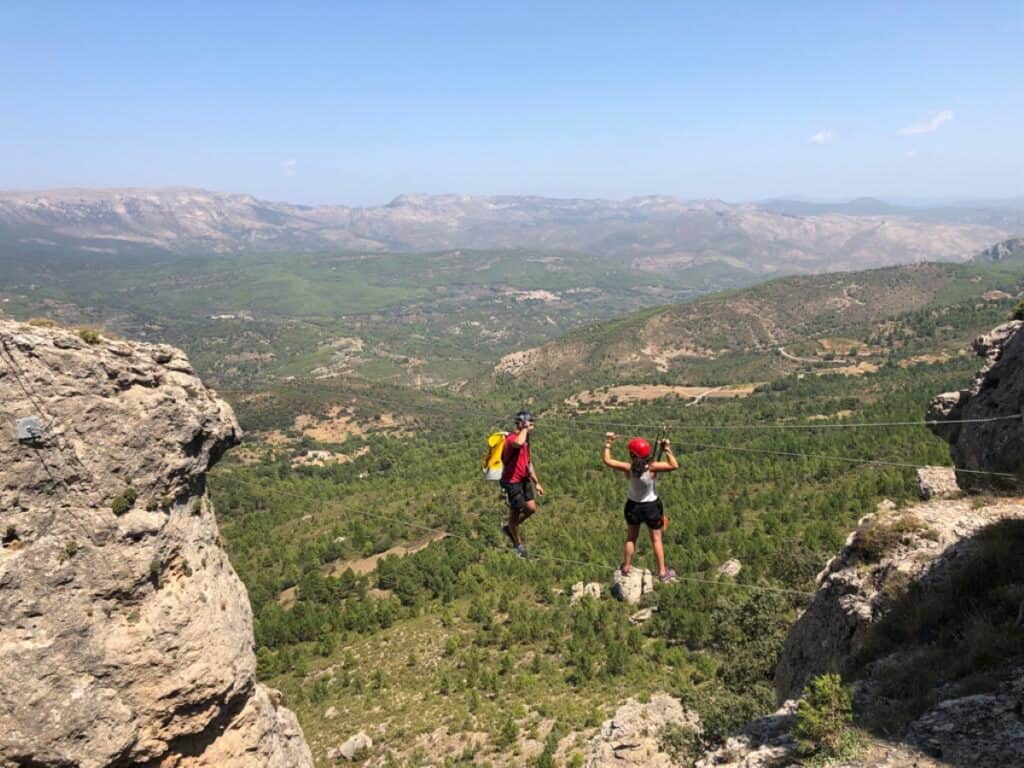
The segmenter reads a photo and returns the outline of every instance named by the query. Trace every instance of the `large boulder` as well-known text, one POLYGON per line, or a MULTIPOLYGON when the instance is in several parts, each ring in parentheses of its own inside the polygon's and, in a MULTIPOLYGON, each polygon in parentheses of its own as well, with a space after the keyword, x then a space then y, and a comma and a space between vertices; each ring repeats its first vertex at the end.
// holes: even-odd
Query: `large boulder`
POLYGON ((619 568, 614 572, 611 590, 612 596, 621 601, 631 604, 637 604, 643 596, 653 591, 654 587, 653 576, 650 570, 633 567, 625 576, 619 568))
POLYGON ((974 349, 986 362, 969 389, 937 395, 930 404, 928 417, 932 431, 950 443, 951 455, 957 470, 957 483, 965 490, 1020 490, 1024 477, 1024 421, 1019 417, 1024 404, 1024 322, 1014 321, 998 327, 974 341, 974 349), (964 420, 986 420, 968 424, 964 420))
POLYGON ((956 473, 953 468, 938 466, 926 466, 917 469, 917 486, 920 497, 925 500, 955 498, 960 495, 960 489, 957 482, 956 473))
POLYGON ((256 683, 251 611, 245 589, 219 545, 217 524, 205 491, 205 473, 241 436, 232 409, 203 386, 183 354, 170 347, 109 341, 92 335, 0 321, 0 503, 3 546, 0 550, 0 757, 2 765, 65 766, 211 766, 291 768, 313 765, 294 715, 280 705, 278 695, 256 683), (29 418, 42 428, 19 441, 18 420, 29 418))
POLYGON ((634 699, 630 699, 616 711, 613 717, 605 722, 598 733, 589 742, 586 753, 586 768, 672 768, 677 764, 672 756, 662 750, 662 740, 667 728, 682 729, 699 735, 701 729, 699 717, 694 713, 683 708, 678 700, 664 693, 655 693, 648 703, 641 703, 634 699))

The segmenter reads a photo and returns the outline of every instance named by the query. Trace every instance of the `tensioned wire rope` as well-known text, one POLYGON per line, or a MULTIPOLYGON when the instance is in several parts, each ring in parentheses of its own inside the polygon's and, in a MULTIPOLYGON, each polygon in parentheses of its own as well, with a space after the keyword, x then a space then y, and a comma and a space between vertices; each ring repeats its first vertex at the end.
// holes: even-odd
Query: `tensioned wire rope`
MULTIPOLYGON (((886 460, 827 454, 752 448, 744 446, 725 445, 692 441, 672 441, 675 445, 696 448, 700 450, 719 450, 781 456, 779 457, 814 459, 860 464, 884 466, 911 469, 927 469, 933 466, 886 460)), ((996 477, 1017 482, 1024 482, 1015 474, 990 471, 947 467, 956 471, 971 474, 996 477)), ((601 430, 569 423, 553 426, 554 431, 561 430, 600 435, 607 434, 601 430)), ((675 429, 674 425, 668 425, 669 430, 675 429)), ((665 430, 664 426, 655 429, 665 430)))
MULTIPOLYGON (((800 590, 711 579, 698 576, 692 573, 676 574, 675 580, 724 587, 731 587, 750 590, 812 597, 817 593, 800 590)), ((578 566, 595 569, 600 569, 604 572, 611 570, 618 570, 619 566, 607 563, 566 558, 543 553, 531 554, 525 559, 529 561, 545 561, 578 566)), ((475 541, 472 537, 450 531, 446 529, 429 526, 400 517, 376 512, 374 516, 417 529, 467 541, 475 541)), ((500 552, 509 551, 502 547, 486 545, 486 548, 500 552)))

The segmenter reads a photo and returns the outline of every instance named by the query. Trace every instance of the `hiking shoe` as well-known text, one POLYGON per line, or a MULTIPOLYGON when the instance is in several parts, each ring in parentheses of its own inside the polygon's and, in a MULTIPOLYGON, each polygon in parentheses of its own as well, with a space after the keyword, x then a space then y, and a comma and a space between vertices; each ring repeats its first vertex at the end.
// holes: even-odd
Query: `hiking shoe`
POLYGON ((502 532, 509 538, 510 544, 513 548, 517 546, 515 540, 508 524, 503 524, 501 528, 502 532))
POLYGON ((524 545, 520 544, 514 547, 515 553, 520 557, 524 559, 528 557, 527 551, 524 545))
POLYGON ((677 579, 677 575, 674 569, 668 568, 665 573, 659 576, 660 583, 674 583, 677 579))
POLYGON ((621 575, 625 577, 631 573, 632 565, 628 567, 624 565, 621 565, 619 570, 621 575))

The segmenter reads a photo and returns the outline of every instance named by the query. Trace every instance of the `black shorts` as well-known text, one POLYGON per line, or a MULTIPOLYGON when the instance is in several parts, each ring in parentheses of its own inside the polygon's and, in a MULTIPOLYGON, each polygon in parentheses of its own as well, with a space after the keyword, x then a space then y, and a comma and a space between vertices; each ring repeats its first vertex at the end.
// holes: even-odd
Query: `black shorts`
POLYGON ((517 483, 511 483, 501 482, 500 484, 505 493, 507 502, 510 509, 518 512, 524 509, 529 501, 531 501, 535 499, 533 485, 528 479, 517 483))
POLYGON ((649 502, 638 502, 628 499, 625 505, 624 514, 626 522, 630 525, 646 524, 651 530, 657 530, 663 527, 664 513, 662 501, 660 498, 649 502))

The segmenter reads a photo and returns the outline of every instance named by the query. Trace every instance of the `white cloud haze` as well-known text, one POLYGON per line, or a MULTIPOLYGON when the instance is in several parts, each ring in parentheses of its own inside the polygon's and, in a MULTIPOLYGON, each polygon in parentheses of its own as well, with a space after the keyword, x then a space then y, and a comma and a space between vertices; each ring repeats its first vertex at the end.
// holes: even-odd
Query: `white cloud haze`
POLYGON ((810 143, 818 145, 822 145, 831 142, 833 138, 833 134, 831 130, 822 130, 810 137, 810 143))
POLYGON ((932 132, 938 129, 941 125, 954 119, 954 111, 946 109, 939 112, 932 114, 929 118, 912 123, 898 131, 902 135, 914 135, 928 133, 932 132))

